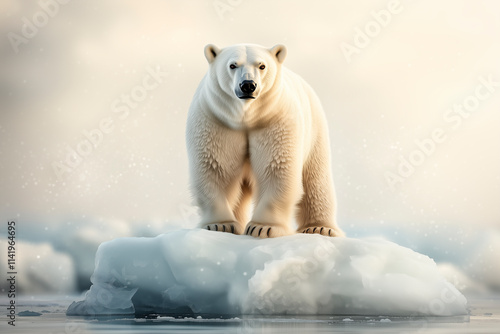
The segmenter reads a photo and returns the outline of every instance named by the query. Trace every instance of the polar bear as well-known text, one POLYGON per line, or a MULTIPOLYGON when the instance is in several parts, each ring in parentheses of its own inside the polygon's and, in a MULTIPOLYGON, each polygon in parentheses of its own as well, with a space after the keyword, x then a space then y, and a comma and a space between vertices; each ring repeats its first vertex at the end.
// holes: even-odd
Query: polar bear
POLYGON ((204 52, 210 68, 197 88, 189 110, 186 133, 191 185, 194 196, 201 211, 200 227, 208 230, 244 234, 262 238, 285 236, 295 232, 290 225, 296 212, 297 232, 330 236, 345 235, 335 222, 335 199, 331 170, 329 137, 325 116, 318 98, 312 88, 299 76, 282 65, 287 53, 286 46, 277 45, 269 49, 254 44, 240 44, 221 49, 213 45, 206 45, 204 52), (254 210, 250 218, 252 199, 254 203, 254 210))

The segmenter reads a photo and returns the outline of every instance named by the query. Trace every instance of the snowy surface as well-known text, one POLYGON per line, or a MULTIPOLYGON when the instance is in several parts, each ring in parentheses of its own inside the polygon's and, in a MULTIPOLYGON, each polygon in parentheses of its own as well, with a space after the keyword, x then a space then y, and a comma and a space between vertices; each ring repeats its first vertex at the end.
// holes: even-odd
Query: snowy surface
POLYGON ((396 316, 413 315, 449 316, 467 314, 465 297, 440 275, 434 262, 426 256, 384 240, 370 239, 329 238, 312 235, 297 235, 266 240, 196 229, 175 231, 152 238, 122 238, 104 243, 99 247, 96 257, 96 268, 92 278, 93 285, 83 300, 72 304, 66 312, 70 315, 130 314, 176 314, 227 315, 248 314, 281 315, 305 314, 388 315, 396 316))

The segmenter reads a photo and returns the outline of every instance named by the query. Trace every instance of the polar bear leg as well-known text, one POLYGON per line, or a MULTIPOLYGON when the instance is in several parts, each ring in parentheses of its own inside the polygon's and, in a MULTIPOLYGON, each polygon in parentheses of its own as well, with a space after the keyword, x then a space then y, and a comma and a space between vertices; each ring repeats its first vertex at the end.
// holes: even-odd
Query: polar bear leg
POLYGON ((251 179, 249 175, 250 167, 249 162, 246 162, 244 169, 244 176, 241 182, 240 186, 241 191, 237 201, 233 207, 233 212, 236 219, 240 224, 241 226, 245 226, 248 223, 249 219, 250 210, 252 202, 252 196, 253 190, 252 183, 251 179))
POLYGON ((304 194, 298 205, 297 220, 298 226, 297 233, 318 234, 328 236, 344 236, 343 231, 336 225, 335 214, 336 207, 334 189, 329 158, 329 146, 325 137, 319 137, 316 144, 312 148, 310 156, 303 169, 302 178, 304 194))
POLYGON ((245 228, 245 234, 261 238, 276 237, 295 233, 289 225, 293 215, 295 207, 302 193, 301 178, 301 165, 300 158, 302 149, 297 129, 291 124, 277 123, 268 127, 249 133, 250 155, 252 169, 257 185, 258 194, 252 219, 245 228))
POLYGON ((190 162, 191 184, 197 203, 201 210, 201 218, 200 227, 210 230, 242 234, 245 224, 238 222, 233 212, 233 208, 237 204, 241 189, 240 183, 247 151, 246 136, 242 132, 230 130, 208 117, 200 117, 191 120, 188 124, 188 134, 187 143, 190 162))

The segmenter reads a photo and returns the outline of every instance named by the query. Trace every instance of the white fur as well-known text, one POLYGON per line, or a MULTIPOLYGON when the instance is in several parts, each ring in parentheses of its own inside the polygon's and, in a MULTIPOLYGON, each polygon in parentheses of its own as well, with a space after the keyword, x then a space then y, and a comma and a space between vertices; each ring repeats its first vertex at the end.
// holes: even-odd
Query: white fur
POLYGON ((330 162, 330 148, 325 116, 318 98, 310 86, 299 76, 282 66, 287 50, 282 44, 269 49, 256 45, 237 45, 221 49, 208 44, 205 48, 205 55, 209 63, 209 70, 198 87, 189 110, 186 133, 192 190, 202 213, 200 227, 239 234, 244 233, 264 238, 293 234, 290 226, 295 212, 299 232, 338 236, 344 235, 335 223, 335 201, 330 162), (257 85, 252 99, 240 99, 242 92, 239 85, 244 80, 253 80, 257 85), (253 200, 255 206, 250 220, 250 206, 253 200), (231 69, 231 63, 237 68, 231 69))

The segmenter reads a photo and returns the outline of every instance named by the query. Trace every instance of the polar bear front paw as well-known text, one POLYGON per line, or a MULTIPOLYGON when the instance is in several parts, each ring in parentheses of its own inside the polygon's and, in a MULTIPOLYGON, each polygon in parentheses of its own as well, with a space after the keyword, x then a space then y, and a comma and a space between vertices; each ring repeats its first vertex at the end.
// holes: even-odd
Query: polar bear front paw
POLYGON ((308 227, 300 229, 297 231, 298 233, 311 234, 319 234, 324 236, 337 237, 341 237, 345 236, 343 232, 341 230, 329 227, 318 226, 314 226, 312 227, 308 227))
POLYGON ((232 221, 225 221, 227 222, 213 223, 206 224, 201 228, 211 231, 226 232, 236 234, 242 234, 242 229, 239 223, 232 221))
POLYGON ((260 238, 271 238, 283 236, 291 234, 288 228, 281 225, 275 224, 269 224, 254 222, 249 222, 246 227, 244 234, 260 238))

